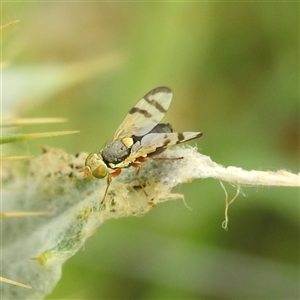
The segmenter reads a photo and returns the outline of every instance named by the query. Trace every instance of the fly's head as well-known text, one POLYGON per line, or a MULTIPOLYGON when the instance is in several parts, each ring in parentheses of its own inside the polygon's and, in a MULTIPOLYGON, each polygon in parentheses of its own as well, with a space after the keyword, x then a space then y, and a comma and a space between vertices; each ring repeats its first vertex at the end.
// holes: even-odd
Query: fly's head
POLYGON ((93 153, 89 154, 85 161, 85 168, 84 168, 79 172, 84 172, 83 177, 85 178, 96 179, 100 179, 106 177, 108 173, 108 169, 102 158, 101 154, 93 153))

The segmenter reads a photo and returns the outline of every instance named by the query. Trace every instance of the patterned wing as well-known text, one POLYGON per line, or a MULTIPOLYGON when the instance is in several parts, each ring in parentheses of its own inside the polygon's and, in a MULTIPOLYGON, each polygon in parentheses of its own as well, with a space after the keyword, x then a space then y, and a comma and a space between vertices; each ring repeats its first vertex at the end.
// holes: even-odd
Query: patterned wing
POLYGON ((159 123, 166 113, 170 105, 172 98, 173 94, 170 88, 164 87, 159 87, 154 89, 144 96, 129 112, 121 124, 118 128, 114 136, 113 140, 122 139, 122 138, 134 135, 137 136, 142 136, 146 134, 151 131, 154 126, 159 123))
POLYGON ((200 132, 184 132, 182 133, 151 133, 144 136, 140 143, 135 144, 132 148, 132 153, 124 160, 132 162, 136 159, 143 156, 156 152, 158 149, 165 148, 188 141, 194 139, 201 137, 203 134, 200 132))

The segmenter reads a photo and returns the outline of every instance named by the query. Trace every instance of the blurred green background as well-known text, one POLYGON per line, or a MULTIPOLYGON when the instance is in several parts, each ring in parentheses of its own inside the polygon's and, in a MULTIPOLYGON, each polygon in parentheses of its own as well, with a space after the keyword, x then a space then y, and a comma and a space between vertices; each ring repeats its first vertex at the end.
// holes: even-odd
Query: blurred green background
MULTIPOLYGON (((171 2, 61 2, 2 2, 2 24, 16 20, 20 22, 2 31, 2 105, 4 117, 67 117, 70 123, 22 127, 22 132, 65 130, 80 130, 81 134, 22 143, 11 154, 40 154, 39 144, 62 148, 74 153, 83 151, 90 152, 100 149, 109 140, 127 112, 142 96, 155 87, 165 85, 173 89, 174 100, 164 121, 171 122, 175 131, 202 131, 205 135, 196 142, 201 152, 220 164, 241 167, 245 169, 275 170, 284 168, 293 172, 299 172, 299 3, 285 2, 201 2, 197 3, 171 2)), ((178 188, 175 192, 183 193, 192 211, 188 210, 180 200, 160 205, 142 218, 127 218, 108 222, 98 230, 81 251, 64 265, 62 279, 47 299, 236 299, 299 299, 299 188, 243 188, 245 196, 240 196, 229 209, 229 232, 220 228, 224 217, 224 193, 218 181, 209 179, 195 181, 178 188)), ((236 189, 226 185, 232 198, 236 189)))

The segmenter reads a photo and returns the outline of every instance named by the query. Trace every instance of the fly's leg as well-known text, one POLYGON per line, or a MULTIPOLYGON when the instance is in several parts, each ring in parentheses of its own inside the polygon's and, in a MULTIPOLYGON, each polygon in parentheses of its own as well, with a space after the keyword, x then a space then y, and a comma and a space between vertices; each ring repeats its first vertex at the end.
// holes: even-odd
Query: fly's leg
POLYGON ((142 165, 139 163, 138 162, 144 162, 148 160, 176 160, 183 159, 183 157, 166 158, 160 157, 140 157, 136 159, 137 162, 135 162, 131 163, 131 166, 136 168, 138 169, 136 173, 136 175, 140 185, 146 196, 148 196, 148 195, 143 186, 139 178, 139 175, 142 165))
POLYGON ((185 158, 183 157, 177 157, 171 158, 157 157, 148 157, 145 159, 150 160, 179 160, 185 158))
POLYGON ((119 169, 117 169, 113 172, 108 174, 107 179, 107 184, 103 198, 100 203, 100 207, 104 203, 108 190, 112 180, 112 177, 116 177, 116 176, 120 175, 121 171, 120 167, 119 169))
MULTIPOLYGON (((137 168, 137 170, 136 175, 139 183, 142 189, 146 196, 148 196, 148 195, 143 186, 141 181, 140 180, 139 175, 142 165, 139 163, 134 162, 134 163, 131 164, 131 166, 137 168)), ((137 160, 141 161, 140 159, 137 160)))
POLYGON ((179 160, 185 158, 183 157, 176 157, 172 158, 160 157, 141 157, 137 158, 137 161, 142 162, 144 162, 148 160, 179 160))

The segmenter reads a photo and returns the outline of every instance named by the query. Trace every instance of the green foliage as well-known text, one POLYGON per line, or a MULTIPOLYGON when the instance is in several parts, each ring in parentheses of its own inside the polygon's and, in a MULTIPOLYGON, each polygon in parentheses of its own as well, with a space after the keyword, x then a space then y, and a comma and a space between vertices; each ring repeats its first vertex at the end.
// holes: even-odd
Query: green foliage
MULTIPOLYGON (((115 130, 128 110, 148 91, 157 86, 166 85, 173 89, 175 97, 165 121, 171 123, 176 131, 200 131, 205 134, 197 144, 201 151, 223 165, 239 166, 245 169, 285 169, 299 173, 299 27, 299 4, 295 2, 179 2, 117 3, 93 2, 54 3, 4 2, 3 7, 3 24, 19 19, 19 23, 2 30, 2 57, 5 67, 2 71, 2 111, 21 117, 67 117, 71 123, 61 128, 61 124, 39 125, 39 132, 79 129, 82 134, 44 140, 49 146, 67 149, 70 153, 99 151, 103 145, 111 139, 115 130)), ((230 208, 229 232, 225 232, 221 227, 224 216, 224 193, 216 181, 205 180, 182 186, 180 191, 193 211, 188 210, 179 202, 161 205, 143 218, 130 218, 108 223, 86 243, 85 248, 65 264, 62 279, 48 299, 157 298, 268 298, 299 299, 298 281, 299 251, 299 190, 286 188, 267 189, 243 188, 246 198, 239 197, 230 208)), ((14 155, 39 155, 41 140, 19 143, 14 155)), ((13 263, 19 252, 15 252, 4 258, 13 263)), ((81 188, 81 182, 75 180, 74 190, 81 188)), ((11 278, 24 283, 24 273, 17 278, 11 278)), ((25 127, 21 133, 31 133, 33 129, 25 127)), ((19 227, 26 241, 25 227, 19 227)), ((25 259, 39 255, 28 253, 25 259)), ((229 199, 236 193, 229 189, 229 199)), ((44 211, 43 201, 39 210, 44 211)))

